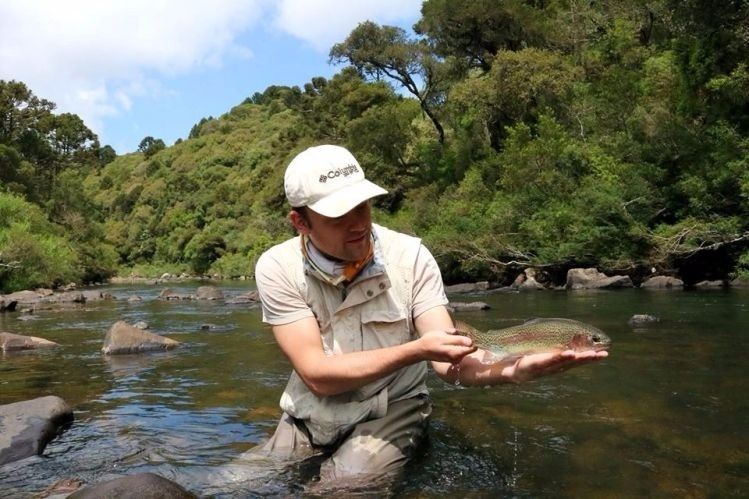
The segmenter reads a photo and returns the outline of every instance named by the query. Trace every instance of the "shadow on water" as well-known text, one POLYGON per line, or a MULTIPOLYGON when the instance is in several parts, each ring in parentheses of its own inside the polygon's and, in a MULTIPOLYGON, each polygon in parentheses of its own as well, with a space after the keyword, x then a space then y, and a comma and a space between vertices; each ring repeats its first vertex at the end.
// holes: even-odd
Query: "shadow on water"
MULTIPOLYGON (((507 327, 533 317, 571 317, 602 328, 614 340, 610 357, 599 363, 523 385, 472 389, 444 384, 431 375, 428 382, 435 406, 428 440, 400 478, 350 485, 343 490, 325 488, 316 481, 320 461, 314 459, 294 464, 247 460, 245 453, 265 440, 274 430, 279 416, 278 401, 290 370, 256 308, 193 301, 169 302, 156 299, 161 287, 116 286, 107 289, 121 299, 62 310, 38 310, 30 321, 17 314, 0 314, 0 330, 45 337, 62 345, 54 350, 0 355, 0 404, 54 394, 64 398, 75 410, 75 422, 47 447, 43 455, 0 467, 0 497, 30 498, 61 478, 78 478, 89 484, 125 474, 151 471, 170 478, 198 494, 211 497, 309 496, 486 497, 746 497, 749 493, 749 403, 744 352, 749 344, 749 291, 648 293, 641 290, 588 293, 539 293, 461 297, 461 302, 479 298, 493 306, 489 312, 465 312, 459 318, 483 329, 507 327), (107 357, 100 353, 105 331, 118 319, 147 321, 153 330, 182 342, 180 349, 160 354, 107 357), (661 321, 632 328, 626 322, 633 314, 653 314, 661 321), (141 295, 143 301, 127 302, 127 296, 141 295)), ((192 293, 199 283, 178 286, 177 293, 192 293)), ((226 291, 239 294, 251 286, 234 284, 226 291)))

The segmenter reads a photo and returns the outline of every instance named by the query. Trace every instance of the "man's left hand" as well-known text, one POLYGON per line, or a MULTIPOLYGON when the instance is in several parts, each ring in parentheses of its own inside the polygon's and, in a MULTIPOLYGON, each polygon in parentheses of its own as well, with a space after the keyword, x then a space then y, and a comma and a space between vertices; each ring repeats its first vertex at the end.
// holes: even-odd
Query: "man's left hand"
POLYGON ((592 350, 577 352, 573 350, 565 350, 525 355, 509 362, 501 361, 494 365, 491 370, 509 380, 518 383, 566 370, 581 365, 599 360, 607 357, 609 352, 592 350))

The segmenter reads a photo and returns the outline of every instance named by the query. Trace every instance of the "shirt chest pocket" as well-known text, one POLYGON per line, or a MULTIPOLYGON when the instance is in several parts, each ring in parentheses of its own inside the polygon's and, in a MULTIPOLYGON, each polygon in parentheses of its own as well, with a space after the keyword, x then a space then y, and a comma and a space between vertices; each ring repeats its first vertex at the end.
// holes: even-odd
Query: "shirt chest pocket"
POLYGON ((409 320, 405 310, 401 307, 396 307, 390 304, 392 308, 382 308, 368 307, 361 312, 362 341, 363 350, 368 350, 387 347, 402 344, 411 339, 409 320))

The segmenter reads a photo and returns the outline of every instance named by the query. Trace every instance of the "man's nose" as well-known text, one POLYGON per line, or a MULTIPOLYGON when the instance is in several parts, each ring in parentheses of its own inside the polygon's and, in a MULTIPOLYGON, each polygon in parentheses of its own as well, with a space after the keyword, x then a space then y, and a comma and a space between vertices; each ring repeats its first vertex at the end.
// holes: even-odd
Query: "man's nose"
POLYGON ((367 228, 368 222, 366 214, 363 210, 358 209, 354 209, 346 215, 346 225, 349 231, 354 232, 361 232, 367 228))
POLYGON ((349 220, 347 225, 350 232, 359 232, 363 231, 366 227, 366 221, 364 216, 353 214, 352 215, 349 220))

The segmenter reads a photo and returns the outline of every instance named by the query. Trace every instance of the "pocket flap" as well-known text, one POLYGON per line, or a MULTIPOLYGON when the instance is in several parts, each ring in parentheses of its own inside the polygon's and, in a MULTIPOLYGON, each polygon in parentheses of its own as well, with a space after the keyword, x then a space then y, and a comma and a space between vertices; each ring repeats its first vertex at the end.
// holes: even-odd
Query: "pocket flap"
POLYGON ((361 311, 361 320, 363 324, 378 323, 393 323, 405 320, 407 318, 404 310, 392 308, 387 309, 379 308, 375 309, 371 307, 361 311))

